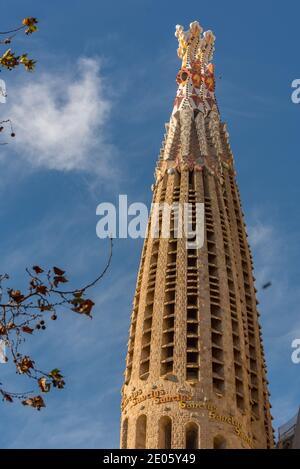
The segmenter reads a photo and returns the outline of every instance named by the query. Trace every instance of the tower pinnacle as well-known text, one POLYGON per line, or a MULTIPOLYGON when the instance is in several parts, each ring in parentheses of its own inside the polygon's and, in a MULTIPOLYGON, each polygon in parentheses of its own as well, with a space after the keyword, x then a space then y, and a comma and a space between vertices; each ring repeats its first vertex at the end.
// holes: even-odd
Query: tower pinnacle
POLYGON ((229 136, 225 124, 221 123, 215 96, 215 87, 214 66, 211 62, 214 51, 215 35, 210 31, 204 31, 197 21, 191 23, 188 31, 184 31, 183 26, 177 25, 175 35, 179 40, 178 56, 183 62, 175 80, 178 86, 170 121, 166 126, 167 132, 161 150, 155 173, 155 180, 156 184, 162 179, 166 171, 182 170, 186 169, 198 171, 202 171, 204 167, 212 174, 217 176, 222 185, 223 181, 223 171, 224 165, 233 169, 233 159, 229 143, 229 136), (224 152, 224 143, 226 148, 224 152))
POLYGON ((179 45, 177 52, 180 59, 182 59, 182 65, 177 75, 176 79, 178 86, 177 93, 174 105, 173 114, 184 108, 188 108, 192 110, 198 110, 206 114, 211 110, 215 102, 214 93, 215 89, 214 66, 211 62, 213 57, 215 37, 210 30, 202 34, 203 29, 198 22, 192 22, 188 31, 184 31, 183 26, 177 25, 175 35, 178 39, 179 45))

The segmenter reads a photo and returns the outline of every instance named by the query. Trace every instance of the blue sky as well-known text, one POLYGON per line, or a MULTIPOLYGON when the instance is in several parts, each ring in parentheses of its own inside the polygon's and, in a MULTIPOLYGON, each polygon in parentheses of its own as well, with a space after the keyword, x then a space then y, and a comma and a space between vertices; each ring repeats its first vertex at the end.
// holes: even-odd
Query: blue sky
MULTIPOLYGON (((215 58, 218 100, 223 120, 227 122, 238 173, 238 180, 255 260, 257 283, 269 374, 275 428, 292 416, 299 405, 300 367, 291 363, 291 341, 300 337, 299 301, 299 169, 298 146, 300 106, 291 103, 291 82, 300 76, 298 44, 300 4, 296 1, 198 2, 132 0, 109 2, 91 0, 50 2, 2 0, 1 30, 15 26, 25 16, 38 16, 40 31, 30 38, 18 37, 14 46, 18 51, 26 50, 39 61, 34 75, 19 71, 1 74, 7 85, 8 102, 0 108, 1 118, 12 117, 17 135, 15 141, 1 148, 0 161, 1 272, 9 272, 15 285, 22 288, 25 267, 37 263, 45 266, 60 265, 70 272, 75 286, 95 277, 105 263, 109 245, 96 237, 96 206, 103 201, 115 202, 119 194, 128 194, 129 202, 138 201, 150 203, 154 168, 164 132, 164 124, 169 118, 176 89, 175 78, 180 64, 176 54, 175 24, 187 25, 197 19, 205 29, 212 29, 217 37, 215 58), (261 285, 270 279, 273 283, 272 289, 261 291, 261 285)), ((118 447, 120 389, 123 376, 130 311, 141 247, 141 240, 115 240, 112 268, 93 294, 96 304, 93 321, 66 313, 58 322, 49 324, 47 330, 28 341, 27 346, 43 368, 58 366, 63 370, 67 383, 66 390, 49 394, 46 408, 39 413, 18 405, 1 404, 1 448, 89 448, 118 447)), ((29 383, 12 375, 8 366, 1 365, 1 379, 13 387, 28 389, 29 383)))

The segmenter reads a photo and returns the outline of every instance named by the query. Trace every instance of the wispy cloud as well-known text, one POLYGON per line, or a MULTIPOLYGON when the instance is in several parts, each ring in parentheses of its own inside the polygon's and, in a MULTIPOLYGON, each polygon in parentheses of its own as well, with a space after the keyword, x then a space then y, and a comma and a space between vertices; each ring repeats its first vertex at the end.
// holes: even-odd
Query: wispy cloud
POLYGON ((66 171, 77 170, 100 173, 104 178, 111 173, 112 161, 116 154, 116 147, 107 142, 105 135, 112 104, 105 94, 103 78, 100 72, 100 63, 98 59, 86 58, 81 58, 73 69, 63 73, 47 72, 38 78, 24 84, 18 84, 10 93, 11 99, 10 115, 16 130, 15 146, 20 156, 29 162, 31 166, 66 171))

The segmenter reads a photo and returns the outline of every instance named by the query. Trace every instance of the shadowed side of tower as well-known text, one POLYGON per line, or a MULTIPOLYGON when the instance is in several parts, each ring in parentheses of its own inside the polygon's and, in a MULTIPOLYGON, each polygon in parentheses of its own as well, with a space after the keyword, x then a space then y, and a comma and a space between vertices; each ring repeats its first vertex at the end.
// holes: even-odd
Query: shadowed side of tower
POLYGON ((155 236, 152 217, 149 221, 149 236, 145 239, 132 311, 124 385, 122 389, 121 448, 188 448, 272 448, 274 443, 264 356, 254 282, 252 258, 248 244, 226 125, 221 122, 215 96, 214 66, 211 62, 213 54, 215 38, 211 30, 203 34, 199 23, 193 22, 186 33, 180 25, 175 28, 179 44, 178 54, 183 64, 177 76, 178 89, 170 121, 166 126, 166 132, 156 169, 152 202, 180 208, 189 203, 189 221, 193 232, 197 227, 198 206, 204 207, 204 246, 188 243, 189 232, 180 237, 177 232, 178 213, 174 210, 170 212, 170 236, 164 236, 163 216, 161 212, 155 236))

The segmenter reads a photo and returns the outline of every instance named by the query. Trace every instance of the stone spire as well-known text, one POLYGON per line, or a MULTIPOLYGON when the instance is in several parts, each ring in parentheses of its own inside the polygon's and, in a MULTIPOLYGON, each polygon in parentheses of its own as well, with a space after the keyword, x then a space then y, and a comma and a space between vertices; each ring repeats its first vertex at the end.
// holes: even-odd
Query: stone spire
MULTIPOLYGON (((170 207, 181 207, 187 203, 191 209, 189 219, 196 228, 199 203, 204 208, 204 245, 187 248, 188 233, 178 237, 176 231, 176 212, 170 213, 170 237, 165 237, 163 231, 163 216, 159 217, 157 236, 152 236, 152 229, 144 242, 132 311, 124 384, 122 389, 121 448, 197 449, 248 448, 272 448, 274 444, 266 368, 253 272, 253 262, 247 236, 226 125, 221 122, 214 94, 214 68, 211 63, 214 47, 214 35, 209 31, 203 34, 199 23, 193 22, 186 33, 180 25, 175 28, 179 43, 178 54, 183 63, 177 76, 178 90, 156 167, 153 191, 153 203, 170 207)), ((150 216, 149 228, 153 228, 150 216)))

